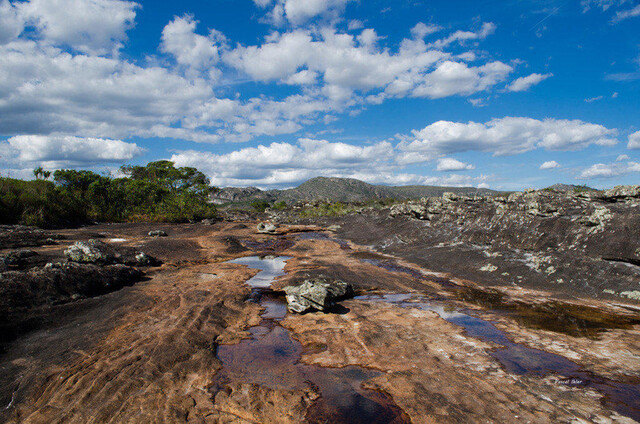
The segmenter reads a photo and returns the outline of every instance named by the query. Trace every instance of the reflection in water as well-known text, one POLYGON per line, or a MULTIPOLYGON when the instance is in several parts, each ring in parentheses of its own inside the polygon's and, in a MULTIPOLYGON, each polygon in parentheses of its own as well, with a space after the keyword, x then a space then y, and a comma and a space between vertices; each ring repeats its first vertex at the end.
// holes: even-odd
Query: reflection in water
POLYGON ((369 301, 381 301, 404 307, 411 307, 435 312, 442 318, 465 329, 470 336, 497 344, 503 347, 494 350, 489 353, 510 373, 520 375, 525 374, 543 376, 550 374, 555 374, 565 377, 562 384, 577 386, 590 387, 599 391, 605 395, 604 404, 608 407, 624 415, 640 421, 640 385, 617 382, 592 374, 581 369, 579 365, 561 356, 544 351, 527 347, 510 341, 504 332, 500 330, 490 322, 448 307, 443 304, 432 302, 421 296, 406 294, 388 294, 359 296, 355 299, 369 301))
POLYGON ((303 350, 301 344, 290 337, 290 332, 277 323, 286 316, 287 310, 285 300, 268 290, 273 279, 284 274, 284 268, 287 257, 248 257, 229 261, 262 270, 246 283, 254 288, 261 305, 265 308, 260 325, 250 328, 251 338, 232 345, 219 345, 216 354, 224 365, 216 376, 218 386, 228 381, 233 381, 260 385, 276 390, 307 389, 310 385, 321 393, 321 399, 312 406, 308 413, 307 420, 314 423, 337 422, 370 424, 375 423, 406 423, 408 419, 389 397, 383 394, 362 388, 362 383, 381 374, 381 372, 355 366, 340 368, 327 368, 299 363, 303 350))
POLYGON ((244 257, 229 261, 227 262, 229 263, 245 265, 250 268, 260 270, 260 272, 246 282, 251 288, 269 288, 275 278, 285 275, 284 268, 287 260, 291 259, 291 257, 283 256, 278 257, 266 256, 264 257, 254 256, 244 257))

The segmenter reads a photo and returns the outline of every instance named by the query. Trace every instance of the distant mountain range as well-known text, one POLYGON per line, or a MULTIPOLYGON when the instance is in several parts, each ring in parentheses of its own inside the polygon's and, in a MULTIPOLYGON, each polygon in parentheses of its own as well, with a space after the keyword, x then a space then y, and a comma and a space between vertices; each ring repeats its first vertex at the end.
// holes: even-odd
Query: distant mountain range
POLYGON ((445 192, 451 192, 462 195, 485 195, 498 194, 499 192, 493 190, 473 187, 450 187, 417 185, 413 186, 395 186, 373 185, 356 179, 344 178, 316 177, 305 182, 296 188, 281 190, 261 190, 255 187, 239 188, 234 187, 224 188, 212 195, 212 199, 219 204, 225 203, 244 202, 258 200, 265 200, 270 202, 283 201, 290 203, 298 201, 312 201, 323 200, 335 202, 363 202, 371 200, 392 198, 401 200, 416 199, 427 197, 441 196, 445 192))

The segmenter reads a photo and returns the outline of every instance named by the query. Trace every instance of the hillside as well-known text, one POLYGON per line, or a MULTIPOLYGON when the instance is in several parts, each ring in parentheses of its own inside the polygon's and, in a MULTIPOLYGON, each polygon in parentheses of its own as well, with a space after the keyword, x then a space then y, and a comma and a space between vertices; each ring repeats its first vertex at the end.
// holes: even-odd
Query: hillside
POLYGON ((395 186, 373 185, 356 179, 344 178, 317 177, 307 181, 295 188, 283 190, 274 190, 264 191, 254 187, 246 188, 223 188, 211 196, 218 203, 251 201, 256 200, 278 201, 282 200, 286 202, 321 200, 349 202, 362 202, 377 199, 418 199, 424 197, 440 196, 445 192, 452 192, 465 195, 489 195, 497 192, 487 189, 480 189, 473 187, 412 186, 395 186))

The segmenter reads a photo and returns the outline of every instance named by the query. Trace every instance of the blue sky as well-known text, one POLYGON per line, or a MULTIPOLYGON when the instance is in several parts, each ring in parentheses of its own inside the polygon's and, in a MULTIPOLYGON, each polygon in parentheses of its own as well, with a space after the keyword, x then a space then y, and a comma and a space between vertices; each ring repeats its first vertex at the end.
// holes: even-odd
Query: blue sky
POLYGON ((143 164, 151 160, 171 159, 181 166, 195 166, 209 175, 213 184, 223 186, 291 187, 317 175, 351 177, 382 184, 468 185, 503 189, 539 188, 559 182, 605 187, 637 183, 640 172, 640 8, 639 0, 518 0, 490 1, 224 0, 168 2, 105 0, 0 0, 0 174, 29 179, 32 168, 85 168, 117 174, 119 164, 143 164))

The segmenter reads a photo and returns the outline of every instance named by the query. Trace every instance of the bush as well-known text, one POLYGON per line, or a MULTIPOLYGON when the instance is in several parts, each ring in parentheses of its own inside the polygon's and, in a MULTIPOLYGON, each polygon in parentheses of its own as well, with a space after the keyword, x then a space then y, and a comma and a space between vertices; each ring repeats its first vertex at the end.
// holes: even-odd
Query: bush
MULTIPOLYGON (((193 168, 175 168, 171 161, 150 162, 147 166, 130 166, 121 168, 130 178, 112 178, 84 170, 59 170, 54 173, 54 183, 40 179, 25 181, 0 177, 0 223, 33 225, 47 227, 76 224, 93 220, 115 222, 136 221, 184 222, 216 217, 216 207, 207 200, 212 189, 205 175, 193 168)), ((37 172, 36 177, 42 176, 42 172, 37 172)))
POLYGON ((270 206, 269 202, 268 202, 264 200, 256 200, 251 203, 251 206, 255 211, 260 212, 264 212, 266 208, 270 206))

